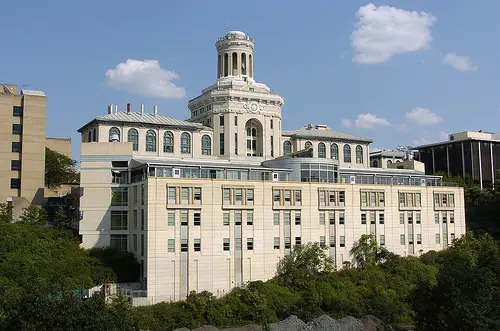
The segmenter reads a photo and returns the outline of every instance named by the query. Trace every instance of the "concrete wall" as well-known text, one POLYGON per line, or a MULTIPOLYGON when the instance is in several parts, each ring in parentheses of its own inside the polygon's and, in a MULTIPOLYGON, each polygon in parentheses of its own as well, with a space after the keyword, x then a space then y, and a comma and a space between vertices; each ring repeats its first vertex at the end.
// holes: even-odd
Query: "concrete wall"
POLYGON ((46 140, 46 147, 52 150, 71 158, 71 138, 51 138, 47 137, 46 140))

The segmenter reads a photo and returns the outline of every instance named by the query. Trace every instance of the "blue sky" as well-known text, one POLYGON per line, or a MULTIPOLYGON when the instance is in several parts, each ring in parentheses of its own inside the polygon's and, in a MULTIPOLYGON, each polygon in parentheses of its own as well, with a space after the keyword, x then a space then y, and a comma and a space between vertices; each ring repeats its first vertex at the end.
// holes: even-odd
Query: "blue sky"
POLYGON ((467 1, 457 0, 409 0, 370 2, 353 0, 323 1, 240 1, 220 2, 187 0, 177 1, 130 1, 126 0, 88 1, 20 1, 0 1, 0 26, 2 34, 0 53, 0 81, 45 91, 48 96, 47 136, 73 137, 73 157, 78 159, 80 140, 77 129, 97 116, 106 114, 108 104, 118 104, 122 110, 128 101, 136 111, 142 102, 150 112, 156 103, 161 114, 183 119, 188 117, 187 101, 216 80, 216 54, 214 42, 228 30, 237 29, 247 33, 256 40, 254 72, 256 80, 266 84, 284 97, 283 129, 295 129, 308 123, 325 124, 337 130, 373 138, 372 148, 387 148, 442 140, 446 133, 468 130, 500 131, 499 54, 500 0, 467 1), (151 87, 147 94, 144 86, 151 87))

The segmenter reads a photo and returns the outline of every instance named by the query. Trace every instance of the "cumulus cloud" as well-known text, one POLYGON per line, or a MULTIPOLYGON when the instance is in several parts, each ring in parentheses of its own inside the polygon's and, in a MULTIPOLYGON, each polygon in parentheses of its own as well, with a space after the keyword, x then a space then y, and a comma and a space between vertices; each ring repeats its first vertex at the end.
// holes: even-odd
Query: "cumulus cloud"
POLYGON ((161 68, 159 61, 155 60, 146 60, 142 61, 138 60, 129 59, 125 62, 120 63, 114 68, 106 71, 106 78, 108 85, 114 88, 125 91, 146 96, 166 98, 183 98, 186 94, 185 89, 181 87, 177 87, 173 81, 179 79, 178 73, 161 68))
POLYGON ((417 107, 417 108, 412 109, 409 113, 406 113, 406 117, 408 120, 421 125, 433 125, 438 123, 442 121, 442 118, 440 117, 435 113, 429 110, 429 109, 417 107))
POLYGON ((471 71, 475 71, 479 68, 470 61, 470 58, 467 56, 460 56, 455 53, 450 53, 446 54, 443 60, 443 64, 450 66, 459 71, 463 73, 471 71))
POLYGON ((352 122, 350 120, 346 119, 342 119, 341 122, 341 126, 347 128, 351 127, 352 126, 352 122))
POLYGON ((414 52, 427 48, 432 41, 432 39, 430 27, 436 22, 436 18, 432 15, 424 12, 408 11, 390 6, 377 6, 371 3, 370 4, 360 7, 356 14, 357 20, 354 30, 351 35, 351 43, 354 50, 354 55, 353 60, 360 63, 369 64, 385 62, 389 60, 393 55, 414 52))
POLYGON ((378 117, 370 113, 365 113, 367 114, 359 114, 356 120, 355 121, 355 126, 359 128, 373 128, 377 126, 385 126, 389 125, 389 123, 386 119, 382 118, 378 118, 378 117))

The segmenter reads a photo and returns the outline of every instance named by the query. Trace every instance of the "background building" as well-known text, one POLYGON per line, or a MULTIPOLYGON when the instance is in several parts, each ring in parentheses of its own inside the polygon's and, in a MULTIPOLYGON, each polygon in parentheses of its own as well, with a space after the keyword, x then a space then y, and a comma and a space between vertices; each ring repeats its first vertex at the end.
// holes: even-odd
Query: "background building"
POLYGON ((370 168, 369 139, 335 131, 325 125, 308 125, 293 131, 282 131, 281 124, 283 99, 253 77, 254 42, 240 31, 231 31, 217 41, 217 81, 188 103, 192 118, 184 121, 161 115, 155 106, 148 113, 143 106, 135 108, 129 104, 122 111, 110 104, 107 114, 94 119, 78 130, 82 134, 81 163, 80 231, 83 247, 110 246, 134 253, 141 263, 142 290, 136 293, 146 298, 134 298, 135 305, 182 299, 192 290, 199 291, 207 290, 219 296, 248 281, 269 279, 275 275, 277 262, 295 246, 313 241, 327 247, 337 269, 350 260, 349 251, 362 234, 372 234, 380 244, 399 255, 417 255, 427 251, 445 248, 454 238, 466 233, 463 188, 443 185, 438 176, 427 176, 421 162, 407 160, 391 168, 370 168))

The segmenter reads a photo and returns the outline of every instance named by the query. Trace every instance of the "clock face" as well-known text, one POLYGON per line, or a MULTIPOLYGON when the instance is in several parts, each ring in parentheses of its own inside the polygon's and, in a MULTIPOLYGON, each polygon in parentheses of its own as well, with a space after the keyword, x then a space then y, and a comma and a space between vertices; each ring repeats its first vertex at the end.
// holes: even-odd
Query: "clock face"
POLYGON ((258 110, 258 106, 256 102, 252 102, 250 105, 250 110, 254 112, 258 110))

